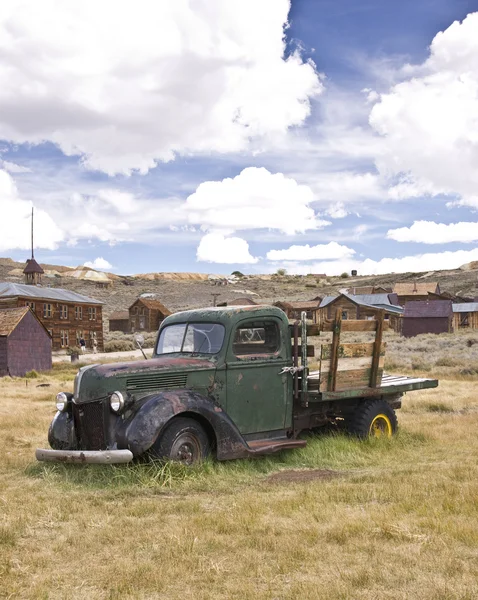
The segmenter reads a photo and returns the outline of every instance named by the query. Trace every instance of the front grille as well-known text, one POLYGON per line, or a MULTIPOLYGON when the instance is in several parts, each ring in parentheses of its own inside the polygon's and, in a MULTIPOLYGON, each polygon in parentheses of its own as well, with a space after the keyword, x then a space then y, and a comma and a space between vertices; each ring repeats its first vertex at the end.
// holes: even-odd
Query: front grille
POLYGON ((129 392, 143 392, 161 390, 167 390, 177 388, 183 388, 186 386, 187 378, 187 373, 156 374, 133 376, 126 379, 126 390, 129 392))
POLYGON ((104 425, 104 406, 102 401, 99 401, 80 405, 72 404, 73 408, 73 413, 75 428, 79 445, 79 449, 86 450, 102 450, 106 449, 104 425))

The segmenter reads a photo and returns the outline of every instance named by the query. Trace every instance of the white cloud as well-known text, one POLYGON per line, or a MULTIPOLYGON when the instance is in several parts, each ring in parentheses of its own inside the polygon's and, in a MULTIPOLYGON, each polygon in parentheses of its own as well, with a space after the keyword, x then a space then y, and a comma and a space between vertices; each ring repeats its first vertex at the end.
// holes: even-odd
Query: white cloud
POLYGON ((251 138, 263 140, 280 136, 291 126, 301 125, 310 113, 310 99, 322 91, 322 85, 312 62, 303 62, 298 51, 285 58, 285 35, 291 0, 244 0, 233 2, 218 0, 191 3, 186 0, 143 0, 138 6, 130 0, 44 0, 40 3, 17 0, 1 0, 0 9, 0 137, 15 143, 55 142, 66 154, 81 154, 86 166, 110 173, 129 173, 135 168, 144 173, 159 161, 173 160, 176 154, 237 152, 246 149, 251 138))
POLYGON ((446 30, 437 34, 430 47, 430 56, 421 66, 406 65, 400 73, 405 80, 393 86, 387 94, 382 94, 379 102, 373 106, 370 116, 370 124, 384 139, 384 151, 376 159, 377 167, 383 176, 407 174, 407 181, 390 192, 392 197, 398 198, 442 194, 461 195, 464 204, 469 202, 476 207, 478 182, 478 61, 478 13, 472 13, 461 23, 456 21, 446 30))
POLYGON ((27 173, 31 172, 31 169, 27 167, 11 162, 3 160, 2 162, 0 159, 0 166, 6 171, 10 173, 18 174, 21 173, 27 173))
POLYGON ((386 198, 387 190, 379 175, 370 172, 364 173, 358 173, 344 171, 340 172, 322 173, 315 180, 314 190, 317 200, 334 202, 340 205, 349 204, 352 202, 360 202, 364 200, 382 200, 386 198))
MULTIPOLYGON (((5 170, 0 170, 0 251, 15 249, 29 250, 31 246, 31 214, 32 204, 20 198, 14 180, 5 170)), ((65 238, 65 234, 48 213, 40 209, 36 209, 34 217, 34 240, 35 248, 54 250, 65 238)))
POLYGON ((282 250, 272 250, 267 253, 267 259, 273 261, 302 261, 317 260, 340 259, 352 256, 356 252, 346 246, 341 245, 336 242, 331 242, 327 244, 314 246, 304 245, 294 245, 282 250))
POLYGON ((449 251, 434 253, 428 253, 398 258, 383 258, 379 260, 367 259, 361 261, 350 259, 303 264, 297 263, 287 265, 288 272, 297 274, 322 273, 329 275, 339 275, 344 272, 349 272, 353 269, 357 269, 359 275, 366 275, 443 270, 457 268, 466 263, 478 260, 478 248, 467 251, 462 250, 453 252, 449 251))
POLYGON ((245 240, 238 237, 225 237, 218 233, 211 233, 204 236, 201 240, 197 250, 197 260, 216 263, 229 264, 252 264, 258 262, 258 258, 253 257, 249 251, 249 245, 245 240))
POLYGON ((99 270, 106 270, 111 269, 113 268, 111 264, 105 259, 101 257, 97 257, 94 261, 88 261, 84 263, 84 266, 94 269, 99 270))
POLYGON ((441 244, 455 242, 468 243, 478 241, 478 222, 461 222, 448 224, 438 223, 431 221, 421 221, 416 221, 409 227, 405 227, 389 230, 387 233, 387 238, 402 242, 419 242, 429 244, 441 244))
POLYGON ((344 218, 349 214, 347 210, 346 210, 343 202, 337 202, 336 204, 332 205, 327 209, 325 214, 329 215, 332 218, 339 219, 344 218))
POLYGON ((223 232, 231 232, 240 230, 263 229, 277 230, 289 234, 320 228, 330 224, 330 222, 318 219, 314 211, 309 205, 314 199, 314 195, 308 186, 298 184, 294 179, 286 177, 281 173, 272 174, 265 168, 250 167, 243 170, 238 176, 220 181, 209 181, 200 184, 195 193, 189 196, 184 207, 189 223, 200 225, 203 230, 218 230, 223 232))

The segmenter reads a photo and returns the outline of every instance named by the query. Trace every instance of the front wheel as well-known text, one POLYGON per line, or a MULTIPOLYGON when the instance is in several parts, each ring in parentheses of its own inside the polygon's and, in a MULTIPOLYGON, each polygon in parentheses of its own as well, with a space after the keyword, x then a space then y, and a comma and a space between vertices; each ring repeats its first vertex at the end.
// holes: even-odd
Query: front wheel
POLYGON ((355 435, 361 438, 373 437, 378 438, 383 437, 390 438, 396 432, 398 427, 397 418, 395 412, 388 403, 382 400, 371 400, 365 402, 357 407, 353 413, 346 419, 347 429, 350 434, 355 435))
POLYGON ((152 448, 151 453, 154 457, 169 460, 176 461, 189 466, 197 463, 207 458, 210 452, 210 443, 207 434, 204 429, 196 420, 188 418, 177 417, 168 424, 158 438, 152 448))

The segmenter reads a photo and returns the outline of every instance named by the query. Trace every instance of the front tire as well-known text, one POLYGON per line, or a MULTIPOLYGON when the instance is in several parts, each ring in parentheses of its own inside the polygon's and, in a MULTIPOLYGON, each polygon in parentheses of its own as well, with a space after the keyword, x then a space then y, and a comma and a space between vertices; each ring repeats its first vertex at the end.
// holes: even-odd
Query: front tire
POLYGON ((396 432, 398 428, 397 418, 395 412, 388 403, 382 400, 369 400, 358 406, 352 414, 346 419, 347 429, 349 433, 358 437, 363 438, 373 437, 378 438, 382 437, 391 438, 396 432))
POLYGON ((151 454, 155 457, 160 459, 176 461, 189 466, 200 462, 206 459, 210 452, 210 442, 206 432, 202 426, 195 420, 189 418, 177 417, 170 422, 161 433, 152 448, 151 454))

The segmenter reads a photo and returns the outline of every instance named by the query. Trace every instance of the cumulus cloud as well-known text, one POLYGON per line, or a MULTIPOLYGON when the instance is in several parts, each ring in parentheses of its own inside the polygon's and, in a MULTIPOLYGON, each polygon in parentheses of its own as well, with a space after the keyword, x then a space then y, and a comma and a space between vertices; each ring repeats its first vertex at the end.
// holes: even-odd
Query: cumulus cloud
POLYGON ((478 222, 461 222, 448 224, 438 223, 431 221, 423 221, 416 221, 409 227, 405 227, 389 230, 387 233, 387 238, 402 242, 419 242, 429 244, 441 244, 455 242, 470 243, 478 240, 478 222))
POLYGON ((246 148, 251 138, 265 140, 280 136, 291 126, 301 125, 310 113, 310 99, 321 92, 322 86, 313 62, 303 62, 299 50, 285 56, 285 32, 291 0, 242 0, 236 3, 217 0, 191 3, 186 0, 144 0, 138 5, 129 0, 44 0, 40 3, 20 0, 2 0, 0 7, 0 137, 15 143, 54 142, 68 155, 81 155, 87 167, 110 173, 146 172, 159 161, 170 161, 178 154, 236 152, 246 148))
POLYGON ((4 161, 0 161, 0 166, 6 171, 10 173, 18 174, 19 173, 27 173, 31 172, 31 169, 27 167, 11 162, 2 160, 4 161))
POLYGON ((88 261, 84 263, 84 266, 94 269, 99 270, 106 270, 111 269, 113 268, 111 264, 105 259, 102 257, 98 257, 93 261, 88 261))
POLYGON ((293 245, 286 249, 280 250, 272 250, 267 253, 267 259, 273 261, 302 261, 315 260, 340 259, 349 257, 355 254, 354 250, 336 242, 331 242, 327 244, 313 246, 307 245, 293 245))
POLYGON ((315 199, 312 190, 307 186, 298 184, 294 179, 285 176, 281 173, 272 174, 265 168, 250 167, 243 170, 238 176, 220 181, 210 181, 200 184, 195 193, 189 196, 184 207, 189 224, 200 225, 203 230, 219 230, 223 232, 231 232, 240 230, 267 229, 282 231, 286 234, 300 233, 330 225, 330 222, 318 219, 314 211, 309 205, 315 199))
POLYGON ((207 262, 227 264, 252 264, 258 262, 258 258, 253 257, 249 251, 249 245, 244 239, 237 237, 226 237, 218 233, 211 233, 204 236, 201 240, 197 250, 197 260, 207 262))
POLYGON ((332 205, 327 209, 326 214, 332 218, 339 219, 344 218, 349 214, 347 210, 346 210, 343 202, 337 202, 336 204, 332 205))
MULTIPOLYGON (((0 251, 15 249, 29 250, 31 246, 31 214, 32 204, 20 198, 17 188, 13 179, 5 170, 0 170, 0 251)), ((35 209, 35 232, 34 243, 36 248, 54 250, 65 238, 65 234, 48 213, 40 209, 35 209)))
POLYGON ((350 259, 303 264, 297 263, 287 265, 288 272, 296 274, 323 273, 330 275, 336 275, 356 269, 359 275, 369 275, 395 273, 429 271, 451 269, 455 269, 466 263, 478 260, 478 248, 467 251, 462 250, 453 252, 449 251, 434 253, 428 253, 395 258, 383 258, 379 260, 367 259, 362 261, 350 259))
POLYGON ((406 175, 407 181, 390 192, 392 197, 400 198, 424 195, 448 194, 461 196, 463 204, 478 205, 478 168, 478 51, 478 13, 472 13, 462 22, 454 22, 449 28, 435 36, 430 47, 430 57, 419 66, 406 65, 400 73, 405 80, 393 86, 388 93, 382 95, 371 111, 370 124, 384 139, 383 152, 377 155, 376 164, 382 175, 406 175))

